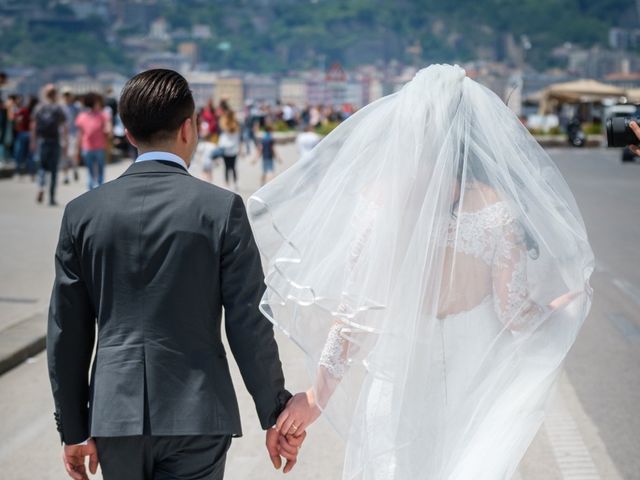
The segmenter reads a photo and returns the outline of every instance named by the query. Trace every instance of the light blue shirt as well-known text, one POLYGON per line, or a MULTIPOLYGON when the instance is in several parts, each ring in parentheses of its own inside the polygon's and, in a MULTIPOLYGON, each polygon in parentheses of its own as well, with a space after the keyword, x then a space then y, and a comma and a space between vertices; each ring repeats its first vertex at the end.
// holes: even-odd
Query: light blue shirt
POLYGON ((188 170, 188 167, 183 159, 176 155, 172 153, 159 151, 152 151, 154 152, 149 152, 139 155, 135 161, 136 163, 140 162, 156 160, 167 161, 175 163, 181 166, 186 170, 188 170))

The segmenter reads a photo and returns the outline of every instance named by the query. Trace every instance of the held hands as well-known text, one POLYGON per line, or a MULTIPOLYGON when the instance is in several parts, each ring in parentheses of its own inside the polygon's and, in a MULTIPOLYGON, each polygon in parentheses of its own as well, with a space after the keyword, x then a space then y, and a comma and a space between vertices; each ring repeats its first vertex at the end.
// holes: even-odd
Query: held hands
POLYGON ((286 407, 279 416, 275 427, 277 431, 284 435, 290 435, 296 437, 302 435, 309 426, 316 421, 321 414, 321 410, 316 404, 313 390, 311 388, 306 392, 302 392, 295 395, 289 400, 286 407))
POLYGON ((92 474, 96 474, 99 461, 94 439, 89 439, 86 445, 82 444, 74 445, 65 445, 63 449, 63 463, 68 474, 72 478, 78 480, 88 480, 87 470, 85 464, 85 457, 89 456, 89 470, 92 474))
POLYGON ((266 446, 275 469, 280 469, 283 456, 287 461, 283 470, 285 474, 291 471, 297 462, 297 458, 300 448, 306 437, 306 428, 310 425, 320 416, 321 412, 315 403, 313 391, 310 390, 304 393, 298 393, 291 398, 280 415, 275 426, 266 432, 266 446))
POLYGON ((300 436, 295 437, 291 435, 280 435, 275 426, 267 430, 266 435, 266 446, 273 465, 278 471, 282 465, 282 456, 287 460, 283 470, 285 474, 292 470, 297 462, 297 457, 302 444, 306 436, 306 432, 302 432, 300 436))

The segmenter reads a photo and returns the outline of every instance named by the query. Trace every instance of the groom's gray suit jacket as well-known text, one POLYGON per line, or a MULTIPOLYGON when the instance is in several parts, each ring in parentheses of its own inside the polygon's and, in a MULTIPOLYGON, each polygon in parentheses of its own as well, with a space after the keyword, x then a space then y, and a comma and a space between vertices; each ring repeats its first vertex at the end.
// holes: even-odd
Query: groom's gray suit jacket
POLYGON ((264 289, 261 263, 241 197, 198 180, 178 165, 160 160, 134 163, 121 177, 70 202, 65 211, 55 258, 56 277, 50 304, 47 340, 48 363, 56 410, 55 417, 63 441, 73 445, 91 436, 170 435, 242 435, 238 407, 221 338, 221 314, 224 306, 226 335, 245 383, 254 400, 263 429, 272 426, 290 395, 284 389, 284 380, 272 326, 257 310, 264 289), (97 342, 90 383, 89 372, 96 334, 97 342))

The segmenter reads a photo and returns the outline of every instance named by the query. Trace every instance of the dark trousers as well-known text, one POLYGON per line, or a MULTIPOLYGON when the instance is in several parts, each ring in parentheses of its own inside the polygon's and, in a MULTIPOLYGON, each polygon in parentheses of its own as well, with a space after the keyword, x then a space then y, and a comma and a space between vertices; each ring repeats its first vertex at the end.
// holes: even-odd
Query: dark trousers
POLYGON ((229 178, 232 174, 233 178, 233 182, 237 183, 236 162, 237 156, 228 156, 224 155, 223 157, 225 165, 225 180, 228 185, 229 181, 229 178))
POLYGON ((217 436, 146 436, 112 437, 96 437, 96 442, 99 460, 104 480, 223 480, 227 452, 231 443, 231 437, 223 435, 217 436))
POLYGON ((58 166, 60 157, 60 146, 58 140, 41 139, 39 142, 39 148, 38 152, 39 160, 39 185, 41 189, 44 189, 46 182, 46 172, 50 173, 50 203, 55 202, 55 194, 56 190, 58 166))
POLYGON ((17 172, 21 175, 27 172, 33 175, 33 166, 32 168, 29 149, 30 139, 30 132, 18 132, 15 139, 14 146, 14 157, 16 164, 17 172))

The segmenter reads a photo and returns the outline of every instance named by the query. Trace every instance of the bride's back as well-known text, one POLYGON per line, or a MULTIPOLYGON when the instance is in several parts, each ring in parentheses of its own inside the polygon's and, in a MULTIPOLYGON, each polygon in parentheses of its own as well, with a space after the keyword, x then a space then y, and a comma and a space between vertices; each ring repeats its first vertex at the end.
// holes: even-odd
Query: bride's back
POLYGON ((489 186, 478 181, 467 183, 454 205, 447 227, 446 235, 442 281, 438 304, 438 318, 443 318, 471 310, 493 295, 495 282, 495 262, 501 260, 495 257, 499 247, 513 241, 513 230, 518 228, 506 202, 489 186))

